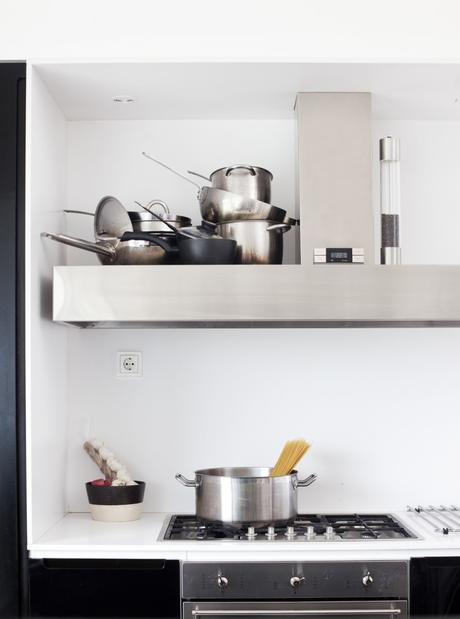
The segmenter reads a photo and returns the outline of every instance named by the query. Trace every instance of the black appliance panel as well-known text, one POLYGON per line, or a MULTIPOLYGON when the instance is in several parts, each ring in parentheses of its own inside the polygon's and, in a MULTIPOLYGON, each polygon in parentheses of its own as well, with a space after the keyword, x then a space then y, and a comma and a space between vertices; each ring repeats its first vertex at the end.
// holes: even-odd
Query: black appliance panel
POLYGON ((411 560, 410 569, 410 607, 412 616, 431 616, 460 615, 460 557, 430 557, 428 558, 416 558, 411 560))
POLYGON ((115 560, 41 559, 29 561, 30 615, 34 617, 149 617, 153 619, 180 619, 180 570, 178 561, 148 560, 115 560))
POLYGON ((203 600, 216 599, 227 600, 326 599, 408 599, 408 561, 358 561, 318 562, 278 562, 274 563, 248 562, 241 563, 235 562, 184 562, 182 568, 182 598, 188 600, 203 600))
POLYGON ((10 617, 19 615, 22 597, 21 580, 26 555, 25 546, 24 471, 25 452, 24 430, 24 342, 23 333, 24 303, 22 286, 24 282, 24 169, 25 131, 25 81, 26 65, 22 63, 0 63, 0 262, 0 286, 1 292, 0 315, 0 468, 2 475, 0 486, 0 542, 2 566, 0 570, 0 617, 10 617))

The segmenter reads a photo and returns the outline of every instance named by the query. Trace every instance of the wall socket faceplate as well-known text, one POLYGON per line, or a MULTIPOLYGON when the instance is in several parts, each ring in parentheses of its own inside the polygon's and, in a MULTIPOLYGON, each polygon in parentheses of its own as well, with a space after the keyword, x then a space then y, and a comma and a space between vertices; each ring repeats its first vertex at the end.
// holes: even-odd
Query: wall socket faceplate
POLYGON ((126 377, 142 377, 142 352, 118 352, 117 357, 117 376, 125 378, 126 377))

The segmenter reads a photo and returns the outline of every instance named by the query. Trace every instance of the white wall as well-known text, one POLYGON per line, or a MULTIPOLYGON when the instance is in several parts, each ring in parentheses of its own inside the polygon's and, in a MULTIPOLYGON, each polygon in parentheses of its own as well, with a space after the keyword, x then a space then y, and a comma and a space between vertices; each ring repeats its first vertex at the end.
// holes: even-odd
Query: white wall
POLYGON ((30 71, 28 83, 28 114, 26 171, 28 182, 26 205, 27 248, 26 263, 27 290, 26 295, 26 408, 28 435, 27 446, 28 496, 28 540, 36 539, 63 515, 64 504, 67 407, 67 330, 51 323, 52 265, 65 264, 65 256, 61 246, 42 240, 40 231, 53 230, 64 224, 62 210, 66 192, 67 123, 38 76, 30 71))
POLYGON ((270 465, 287 438, 303 436, 314 444, 300 468, 302 474, 318 473, 317 484, 300 492, 300 509, 336 511, 404 509, 407 503, 451 503, 459 500, 457 472, 460 466, 458 396, 460 329, 225 330, 91 331, 70 330, 69 382, 69 466, 66 485, 70 511, 87 510, 83 481, 100 476, 97 469, 80 446, 86 436, 100 436, 126 461, 134 476, 147 481, 146 509, 193 512, 193 491, 178 484, 173 477, 177 471, 189 476, 198 468, 225 465, 270 465), (144 377, 139 379, 119 379, 115 378, 116 352, 122 350, 144 352, 144 377))

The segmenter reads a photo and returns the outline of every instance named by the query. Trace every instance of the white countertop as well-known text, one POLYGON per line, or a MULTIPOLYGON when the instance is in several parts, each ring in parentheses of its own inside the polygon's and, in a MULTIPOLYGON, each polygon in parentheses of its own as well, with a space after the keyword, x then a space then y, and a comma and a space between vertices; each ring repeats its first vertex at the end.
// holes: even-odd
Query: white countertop
POLYGON ((368 540, 331 542, 311 541, 246 541, 230 540, 208 541, 159 541, 158 537, 165 520, 169 515, 165 513, 145 513, 139 521, 124 523, 105 523, 93 521, 89 513, 69 513, 50 529, 35 543, 29 546, 30 558, 150 558, 175 559, 193 561, 273 561, 352 560, 372 559, 376 560, 405 559, 418 556, 460 556, 460 533, 441 534, 433 532, 420 518, 406 512, 397 512, 393 514, 414 533, 419 539, 372 541, 368 540))

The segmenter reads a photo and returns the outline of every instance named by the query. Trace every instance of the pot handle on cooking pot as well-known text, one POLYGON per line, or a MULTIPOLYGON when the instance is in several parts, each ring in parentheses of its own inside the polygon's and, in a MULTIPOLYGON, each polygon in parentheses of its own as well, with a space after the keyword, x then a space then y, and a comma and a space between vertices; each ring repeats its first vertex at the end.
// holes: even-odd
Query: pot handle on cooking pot
POLYGON ((139 240, 146 241, 152 244, 157 245, 163 249, 167 254, 175 254, 179 252, 178 248, 173 245, 169 240, 152 234, 148 232, 125 232, 121 238, 120 241, 139 240))
POLYGON ((179 473, 175 475, 175 479, 176 479, 183 485, 187 487, 198 487, 198 483, 194 480, 190 480, 186 478, 186 477, 179 473))
POLYGON ((46 232, 42 232, 40 236, 49 238, 55 241, 74 247, 95 253, 103 256, 111 260, 115 258, 116 254, 116 250, 107 243, 96 243, 73 237, 61 234, 55 234, 46 232))
POLYGON ((189 170, 187 170, 187 172, 188 174, 196 176, 205 180, 209 182, 211 182, 211 179, 208 177, 199 173, 189 170))
POLYGON ((296 487, 307 487, 316 481, 317 477, 317 475, 315 474, 311 474, 310 476, 304 479, 298 479, 296 482, 296 487))
POLYGON ((243 169, 249 171, 252 176, 256 176, 256 172, 254 168, 252 166, 244 165, 235 165, 237 166, 232 166, 228 167, 225 173, 225 176, 229 176, 234 170, 243 169))
POLYGON ((290 230, 291 226, 289 224, 285 223, 277 223, 279 224, 274 224, 267 227, 266 230, 269 231, 274 231, 272 230, 278 231, 282 233, 284 233, 290 230))

